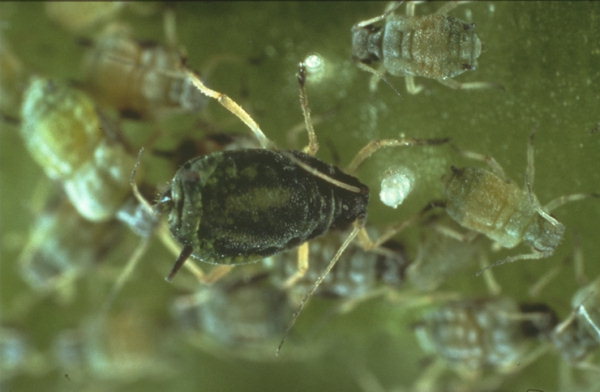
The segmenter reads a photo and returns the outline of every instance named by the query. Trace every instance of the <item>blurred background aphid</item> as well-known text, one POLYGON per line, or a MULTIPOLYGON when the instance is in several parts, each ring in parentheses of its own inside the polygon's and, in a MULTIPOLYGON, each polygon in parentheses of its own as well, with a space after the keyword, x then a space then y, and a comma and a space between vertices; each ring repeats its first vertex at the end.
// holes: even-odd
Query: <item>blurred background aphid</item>
POLYGON ((93 101, 84 93, 61 82, 34 76, 25 93, 21 114, 22 122, 20 130, 26 145, 35 160, 49 177, 61 182, 72 204, 82 216, 91 221, 100 222, 113 218, 125 203, 131 192, 129 183, 130 173, 135 160, 126 150, 115 125, 99 112, 93 101))
MULTIPOLYGON (((400 289, 404 284, 405 272, 409 262, 400 243, 395 241, 388 241, 380 247, 366 251, 356 244, 352 244, 346 252, 345 260, 337 264, 324 279, 315 294, 324 297, 333 298, 339 301, 348 303, 357 302, 375 296, 384 294, 389 290, 400 289)), ((272 256, 262 261, 269 271, 270 277, 278 287, 286 288, 294 302, 298 303, 318 278, 347 236, 347 232, 339 232, 313 241, 309 244, 311 257, 309 267, 302 278, 290 284, 289 279, 297 269, 295 256, 291 251, 272 256)))
POLYGON ((564 360, 574 366, 585 368, 591 368, 596 371, 600 371, 600 367, 585 360, 593 353, 596 353, 600 347, 600 278, 596 278, 594 281, 583 287, 576 292, 571 301, 572 309, 571 314, 556 327, 552 335, 552 342, 564 360))
POLYGON ((54 339, 51 352, 58 367, 70 375, 71 379, 75 382, 89 383, 89 379, 102 380, 131 381, 146 378, 160 379, 168 374, 170 364, 157 359, 162 348, 160 343, 166 341, 159 336, 160 329, 156 328, 158 320, 150 318, 142 312, 131 309, 112 312, 106 318, 90 317, 82 320, 79 326, 75 329, 65 330, 57 335, 54 339))
POLYGON ((456 89, 473 89, 494 87, 494 84, 486 82, 476 82, 460 83, 452 78, 477 67, 477 59, 481 53, 481 42, 475 31, 475 25, 446 14, 463 2, 452 1, 441 7, 433 14, 424 16, 414 16, 415 5, 421 1, 408 1, 406 7, 406 17, 394 13, 404 1, 389 3, 387 10, 382 15, 362 21, 352 27, 352 54, 360 69, 373 73, 374 79, 371 85, 374 90, 375 83, 387 73, 405 78, 407 91, 411 94, 418 94, 424 87, 415 85, 414 78, 418 76, 433 79, 448 87, 456 89))
POLYGON ((22 328, 13 327, 2 324, 0 326, 0 387, 5 388, 5 383, 12 378, 20 375, 39 376, 49 370, 50 366, 38 351, 33 347, 30 339, 22 332, 22 328))
POLYGON ((176 47, 174 42, 165 45, 157 42, 135 40, 126 25, 114 23, 107 26, 94 41, 84 61, 85 86, 100 103, 119 110, 125 117, 144 118, 157 115, 167 110, 176 110, 194 112, 202 108, 207 98, 191 84, 189 80, 180 70, 185 61, 185 55, 176 47))
POLYGON ((0 26, 0 114, 3 116, 18 116, 22 94, 26 83, 26 75, 21 61, 14 53, 8 41, 5 37, 0 26))
POLYGON ((55 1, 45 3, 46 13, 49 18, 68 31, 75 33, 89 29, 112 19, 126 6, 126 2, 122 1, 100 2, 86 2, 55 1))
POLYGON ((551 309, 543 305, 527 304, 520 305, 508 297, 493 297, 489 298, 456 300, 443 303, 425 313, 421 321, 415 324, 415 330, 421 346, 424 350, 436 356, 465 379, 478 379, 487 371, 494 373, 509 373, 524 368, 529 361, 539 357, 535 349, 537 339, 548 335, 557 322, 556 316, 551 309))
POLYGON ((81 217, 68 201, 53 200, 36 218, 27 242, 19 260, 21 275, 31 288, 39 292, 56 294, 60 302, 73 300, 75 281, 87 270, 102 261, 107 252, 113 247, 122 227, 111 222, 93 223, 81 217))
POLYGON ((252 275, 238 276, 231 275, 212 285, 199 288, 195 293, 177 298, 171 306, 171 311, 183 335, 193 344, 206 349, 210 349, 236 356, 272 360, 274 346, 282 336, 293 312, 293 306, 285 290, 274 285, 265 272, 252 275))

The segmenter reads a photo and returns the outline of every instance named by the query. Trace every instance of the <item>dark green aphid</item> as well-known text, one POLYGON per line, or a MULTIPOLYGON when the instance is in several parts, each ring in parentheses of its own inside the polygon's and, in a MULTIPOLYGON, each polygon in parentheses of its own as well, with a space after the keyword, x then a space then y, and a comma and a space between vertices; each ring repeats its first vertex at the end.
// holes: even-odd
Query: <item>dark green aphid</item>
MULTIPOLYGON (((307 272, 308 266, 308 241, 332 229, 353 225, 353 229, 343 242, 301 303, 286 331, 287 334, 310 298, 356 236, 361 234, 362 243, 369 249, 379 244, 371 241, 365 227, 369 188, 348 173, 352 173, 369 157, 380 148, 423 145, 434 145, 445 143, 449 139, 419 139, 407 138, 374 140, 366 144, 356 155, 344 172, 315 158, 319 146, 312 122, 305 92, 306 68, 301 62, 298 75, 301 105, 309 141, 303 151, 279 151, 247 112, 228 96, 205 86, 197 75, 189 69, 183 69, 191 83, 204 94, 216 100, 248 126, 260 144, 261 149, 245 149, 214 153, 187 161, 176 173, 170 187, 156 207, 160 211, 168 212, 171 234, 182 243, 183 248, 167 278, 171 280, 187 259, 192 256, 206 262, 230 265, 250 262, 298 246, 298 271, 285 282, 290 287, 307 272)), ((135 168, 132 174, 132 187, 139 200, 147 204, 137 190, 134 182, 135 168)))
POLYGON ((188 256, 206 262, 218 264, 238 264, 252 262, 297 246, 332 229, 344 229, 354 221, 365 219, 368 201, 369 189, 358 180, 335 167, 299 151, 282 152, 264 149, 245 149, 215 153, 190 160, 179 169, 172 180, 171 186, 162 199, 159 208, 167 213, 171 232, 184 248, 168 278, 172 278, 188 256), (321 173, 358 189, 358 192, 344 189, 312 174, 298 164, 296 159, 321 173))

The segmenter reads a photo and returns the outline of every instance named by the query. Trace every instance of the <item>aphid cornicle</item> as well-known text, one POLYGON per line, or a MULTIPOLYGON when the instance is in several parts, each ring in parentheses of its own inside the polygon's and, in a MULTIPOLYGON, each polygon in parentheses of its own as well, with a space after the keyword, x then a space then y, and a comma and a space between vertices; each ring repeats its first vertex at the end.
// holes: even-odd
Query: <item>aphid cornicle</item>
POLYGON ((475 82, 463 83, 450 79, 467 71, 476 69, 481 50, 481 42, 475 31, 475 25, 446 14, 461 3, 453 1, 438 9, 434 14, 422 16, 414 16, 415 1, 409 1, 406 7, 406 17, 393 13, 404 1, 390 4, 384 14, 355 24, 352 29, 352 55, 361 69, 373 73, 376 78, 382 78, 386 72, 392 75, 405 77, 407 91, 411 94, 416 94, 422 90, 422 86, 416 86, 413 78, 417 76, 434 79, 450 88, 459 89, 485 88, 495 86, 487 82, 475 82))
POLYGON ((568 195, 560 197, 542 206, 533 192, 534 162, 533 137, 534 133, 530 134, 527 152, 527 166, 524 189, 506 177, 500 165, 491 157, 465 151, 461 152, 465 157, 487 162, 492 170, 477 168, 460 168, 453 167, 445 185, 446 209, 448 215, 462 226, 483 234, 495 241, 497 245, 506 248, 512 248, 524 242, 531 247, 532 253, 515 255, 499 261, 486 268, 522 259, 538 259, 551 256, 559 245, 566 227, 549 214, 555 209, 569 202, 580 200, 589 197, 600 197, 598 193, 568 195))

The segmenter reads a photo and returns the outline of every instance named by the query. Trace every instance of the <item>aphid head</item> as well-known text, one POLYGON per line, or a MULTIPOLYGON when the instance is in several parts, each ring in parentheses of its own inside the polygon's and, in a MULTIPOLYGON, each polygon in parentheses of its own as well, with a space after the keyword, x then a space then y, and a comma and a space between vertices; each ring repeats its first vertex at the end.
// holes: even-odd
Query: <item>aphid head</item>
POLYGON ((537 214, 527 229, 523 239, 537 251, 548 255, 552 254, 561 242, 565 231, 564 225, 548 215, 544 216, 540 214, 537 214))
POLYGON ((171 232, 183 245, 190 245, 190 240, 197 235, 197 228, 200 226, 202 206, 202 196, 199 171, 192 169, 194 160, 184 164, 177 172, 173 179, 169 190, 164 194, 159 203, 161 210, 168 213, 168 221, 171 232))
POLYGON ((352 55, 355 60, 368 64, 381 60, 381 28, 371 25, 362 27, 352 29, 352 55))

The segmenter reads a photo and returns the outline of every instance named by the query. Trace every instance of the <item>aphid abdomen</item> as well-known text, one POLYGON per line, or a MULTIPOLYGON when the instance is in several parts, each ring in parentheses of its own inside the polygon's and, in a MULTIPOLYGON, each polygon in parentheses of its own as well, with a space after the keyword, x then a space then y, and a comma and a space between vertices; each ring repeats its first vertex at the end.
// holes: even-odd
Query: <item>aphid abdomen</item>
POLYGON ((453 367, 466 369, 470 371, 478 371, 489 367, 497 369, 509 368, 513 364, 521 357, 525 349, 523 336, 519 320, 513 317, 519 313, 519 309, 513 301, 506 299, 474 300, 453 301, 427 314, 417 329, 422 346, 438 354, 453 367))
POLYGON ((347 224, 366 214, 367 188, 351 176, 344 175, 336 169, 304 154, 297 152, 284 153, 261 149, 249 149, 216 153, 189 161, 176 173, 171 187, 173 203, 169 218, 172 233, 181 243, 194 247, 193 257, 208 262, 223 264, 250 262, 296 246, 333 228, 347 224), (361 187, 366 192, 356 193, 340 189, 309 173, 290 159, 288 153, 315 169, 348 182, 348 178, 353 180, 350 184, 361 187))
POLYGON ((450 180, 446 183, 447 212, 458 223, 467 228, 484 234, 504 247, 511 248, 519 244, 527 227, 535 215, 535 211, 531 206, 527 195, 513 183, 502 179, 489 171, 477 168, 467 168, 459 169, 453 168, 450 180))
POLYGON ((102 137, 99 117, 92 101, 83 93, 51 80, 36 77, 31 82, 24 95, 23 105, 21 111, 22 125, 20 129, 24 140, 35 161, 41 166, 49 177, 55 179, 63 179, 73 175, 93 154, 93 150, 102 137))
POLYGON ((397 76, 408 75, 421 76, 436 79, 444 79, 454 77, 477 67, 477 59, 481 52, 481 43, 474 31, 473 25, 465 23, 456 18, 440 15, 429 15, 410 20, 401 16, 395 16, 386 23, 383 44, 384 67, 392 74, 397 76))

